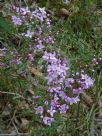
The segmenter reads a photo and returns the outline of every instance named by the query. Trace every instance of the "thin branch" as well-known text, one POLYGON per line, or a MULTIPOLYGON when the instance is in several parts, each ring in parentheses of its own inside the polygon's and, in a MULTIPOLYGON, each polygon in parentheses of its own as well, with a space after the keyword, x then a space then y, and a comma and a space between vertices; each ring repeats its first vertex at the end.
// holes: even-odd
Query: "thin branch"
POLYGON ((17 134, 0 134, 0 136, 29 136, 29 133, 19 133, 17 134))
POLYGON ((19 132, 12 118, 11 121, 15 129, 18 136, 19 136, 19 132))
POLYGON ((14 95, 18 96, 18 97, 28 101, 33 102, 32 100, 29 100, 24 97, 21 95, 17 93, 13 93, 9 92, 0 91, 0 93, 5 94, 14 95))

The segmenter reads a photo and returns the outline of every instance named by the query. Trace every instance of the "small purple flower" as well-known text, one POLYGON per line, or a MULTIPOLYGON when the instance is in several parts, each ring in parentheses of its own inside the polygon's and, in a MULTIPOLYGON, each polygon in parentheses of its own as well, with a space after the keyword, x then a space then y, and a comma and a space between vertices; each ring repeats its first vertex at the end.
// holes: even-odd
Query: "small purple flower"
POLYGON ((0 51, 7 51, 7 49, 5 48, 0 48, 0 51))
POLYGON ((80 101, 81 100, 77 97, 73 97, 73 98, 68 97, 67 100, 68 103, 69 101, 70 105, 71 105, 76 103, 80 101))
POLYGON ((40 99, 42 97, 40 96, 33 96, 34 99, 40 99))
POLYGON ((56 54, 54 53, 50 53, 44 52, 43 58, 44 60, 52 63, 56 63, 57 61, 56 54))
POLYGON ((35 33, 28 30, 26 34, 24 35, 27 37, 32 38, 32 37, 34 34, 35 33))
POLYGON ((36 45, 35 49, 39 51, 40 51, 45 48, 44 47, 42 44, 37 44, 39 45, 36 45))
POLYGON ((45 44, 53 44, 54 42, 53 38, 50 36, 48 36, 48 37, 43 40, 47 43, 45 44))
POLYGON ((63 92, 65 91, 61 91, 60 90, 59 95, 62 99, 63 100, 65 100, 66 96, 67 95, 63 92))
POLYGON ((28 7, 24 8, 21 8, 21 14, 23 15, 27 15, 25 14, 30 13, 30 9, 29 11, 28 7))
POLYGON ((74 83, 74 79, 72 78, 68 78, 65 82, 65 86, 69 88, 72 88, 72 84, 74 83))
POLYGON ((65 104, 64 104, 59 107, 60 113, 61 114, 66 114, 66 113, 69 108, 69 106, 65 104))
POLYGON ((32 18, 35 17, 39 22, 43 22, 46 17, 47 19, 47 15, 45 9, 46 8, 40 8, 32 12, 32 18))
POLYGON ((19 57, 14 57, 16 58, 13 58, 10 60, 10 64, 13 64, 18 65, 22 63, 21 58, 19 57))
POLYGON ((54 122, 54 118, 48 117, 44 117, 43 120, 44 124, 47 125, 51 126, 51 122, 52 124, 54 122))
POLYGON ((14 24, 15 25, 22 25, 22 21, 19 17, 15 16, 12 16, 12 21, 14 24))
POLYGON ((48 110, 48 114, 49 112, 52 118, 55 112, 56 114, 56 110, 52 107, 48 110))
POLYGON ((43 103, 46 105, 48 105, 48 101, 47 100, 43 103))
POLYGON ((54 108, 59 107, 59 101, 58 103, 59 98, 56 96, 55 95, 53 100, 51 100, 51 106, 54 108))
POLYGON ((79 87, 80 88, 73 89, 73 93, 75 94, 79 94, 83 92, 84 91, 83 88, 79 87))
POLYGON ((62 89, 60 88, 62 87, 59 86, 55 87, 49 88, 49 92, 54 93, 60 93, 58 92, 62 89))
POLYGON ((28 54, 27 57, 28 60, 30 61, 34 61, 34 58, 32 54, 28 54))
POLYGON ((39 27, 38 30, 38 34, 41 35, 42 33, 42 28, 39 27))
POLYGON ((22 63, 21 60, 21 58, 17 58, 15 61, 16 64, 18 65, 22 63))
POLYGON ((0 62, 0 67, 5 68, 10 67, 8 65, 2 62, 0 62))
POLYGON ((92 60, 92 64, 95 65, 99 64, 98 63, 97 58, 93 58, 92 60))
POLYGON ((35 114, 39 114, 42 115, 44 111, 43 107, 41 106, 36 107, 38 108, 34 108, 36 112, 35 113, 35 114))
POLYGON ((46 15, 45 7, 43 8, 39 8, 39 11, 44 15, 46 15))
POLYGON ((24 15, 27 15, 25 14, 30 13, 30 9, 29 11, 28 7, 24 8, 20 7, 15 7, 14 5, 14 9, 15 9, 17 13, 24 15))
POLYGON ((83 88, 83 89, 87 89, 93 86, 94 82, 94 80, 86 74, 84 75, 83 73, 81 76, 81 84, 83 88))

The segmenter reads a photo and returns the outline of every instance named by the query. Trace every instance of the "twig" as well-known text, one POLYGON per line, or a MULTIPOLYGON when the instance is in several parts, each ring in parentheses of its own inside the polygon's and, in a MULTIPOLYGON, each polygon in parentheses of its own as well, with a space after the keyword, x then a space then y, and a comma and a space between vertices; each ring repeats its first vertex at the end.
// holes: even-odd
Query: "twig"
POLYGON ((22 96, 22 95, 15 93, 8 92, 0 91, 0 93, 5 94, 14 95, 18 96, 18 97, 28 101, 33 102, 32 100, 29 100, 22 96))
POLYGON ((12 118, 11 121, 15 129, 18 136, 19 136, 19 133, 17 128, 12 118))
POLYGON ((26 1, 27 0, 24 0, 25 5, 28 7, 28 5, 26 1))
POLYGON ((20 133, 16 134, 0 134, 0 136, 25 136, 29 136, 29 133, 20 133), (18 135, 18 134, 19 134, 20 135, 18 135))

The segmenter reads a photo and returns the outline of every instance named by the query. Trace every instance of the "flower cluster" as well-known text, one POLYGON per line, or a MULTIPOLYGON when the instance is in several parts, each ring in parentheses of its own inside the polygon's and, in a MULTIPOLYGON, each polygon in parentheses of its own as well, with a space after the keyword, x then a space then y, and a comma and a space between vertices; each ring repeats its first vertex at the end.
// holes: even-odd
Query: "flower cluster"
POLYGON ((71 105, 80 101, 79 97, 78 97, 80 93, 92 86, 94 82, 91 78, 87 75, 82 74, 80 78, 68 78, 67 80, 67 70, 69 69, 67 66, 67 60, 59 57, 60 55, 54 52, 53 53, 45 51, 44 53, 43 50, 43 49, 47 49, 48 44, 49 45, 52 45, 54 42, 54 40, 52 36, 51 35, 51 26, 49 16, 46 12, 44 8, 39 8, 34 11, 31 11, 27 8, 19 8, 15 7, 17 15, 17 17, 13 18, 12 16, 12 21, 14 24, 15 25, 21 25, 25 24, 26 28, 26 32, 23 32, 20 34, 26 38, 34 39, 35 43, 33 47, 33 45, 30 45, 28 50, 30 51, 27 56, 28 59, 31 63, 34 59, 33 58, 33 52, 41 51, 43 54, 42 58, 46 63, 47 68, 46 70, 47 74, 45 78, 47 81, 48 90, 47 93, 48 99, 41 105, 35 106, 34 111, 35 109, 35 114, 38 114, 42 120, 45 125, 49 125, 50 126, 52 122, 54 122, 55 113, 56 114, 66 114, 70 106, 71 105), (28 24, 27 20, 29 17, 30 23, 28 28, 28 24), (72 96, 69 95, 69 90, 73 91, 72 92, 72 96), (34 29, 34 26, 36 20, 36 29, 34 29), (21 15, 20 17, 19 19, 19 15, 21 15), (77 84, 77 88, 76 86, 77 84))
POLYGON ((82 74, 79 76, 78 74, 77 77, 70 78, 66 79, 65 86, 65 87, 69 89, 75 94, 79 94, 86 90, 87 89, 88 89, 93 86, 94 82, 94 80, 86 74, 82 74))
MULTIPOLYGON (((70 78, 66 77, 68 76, 67 72, 69 68, 68 64, 66 59, 61 57, 57 52, 48 52, 48 47, 54 43, 54 39, 51 33, 51 20, 49 19, 49 15, 46 12, 44 8, 38 8, 34 11, 30 10, 27 6, 26 8, 22 7, 14 7, 16 6, 13 7, 16 13, 11 18, 13 24, 17 27, 18 27, 17 31, 19 36, 25 38, 28 43, 28 47, 25 47, 26 52, 22 54, 24 55, 23 57, 19 55, 18 51, 14 50, 10 52, 11 56, 12 56, 10 62, 9 60, 9 64, 13 66, 14 64, 18 65, 24 62, 21 61, 24 60, 26 65, 28 60, 33 67, 34 65, 34 61, 36 66, 39 58, 38 56, 36 59, 36 55, 40 54, 40 59, 42 62, 43 66, 40 67, 45 68, 44 71, 47 88, 46 92, 46 97, 43 101, 43 103, 38 104, 36 100, 34 103, 35 107, 34 108, 35 114, 38 114, 45 125, 49 125, 49 126, 55 121, 55 117, 56 113, 61 115, 66 114, 70 107, 70 105, 74 104, 80 101, 79 96, 79 94, 83 92, 85 90, 93 86, 94 82, 94 80, 90 78, 87 74, 82 74, 79 76, 75 76, 70 78), (71 91, 72 95, 69 95, 69 91, 71 91), (20 28, 22 27, 23 29, 20 28)), ((1 58, 6 55, 5 54, 6 50, 5 48, 1 50, 0 51, 0 58, 1 58)), ((42 96, 34 96, 34 99, 38 99, 38 100, 42 98, 42 96)), ((0 63, 0 65, 4 65, 2 64, 0 63)))
POLYGON ((49 53, 45 52, 43 56, 43 59, 49 63, 47 69, 48 74, 46 78, 48 81, 48 85, 54 85, 63 83, 63 82, 65 79, 66 75, 66 71, 68 68, 67 69, 67 64, 65 63, 61 60, 56 58, 56 54, 54 53, 49 53))
POLYGON ((45 21, 46 17, 47 19, 47 15, 45 9, 46 8, 38 8, 40 9, 36 9, 36 10, 32 12, 32 16, 36 18, 38 19, 36 20, 39 20, 41 22, 45 21))
POLYGON ((31 39, 33 39, 31 38, 35 39, 35 42, 36 44, 34 48, 35 49, 39 51, 43 50, 44 49, 44 45, 45 43, 48 47, 48 44, 53 44, 54 42, 54 40, 52 36, 51 35, 51 25, 50 23, 51 21, 48 16, 50 16, 46 13, 45 8, 37 8, 37 9, 33 11, 29 10, 29 8, 28 7, 24 8, 20 7, 15 7, 15 6, 13 7, 16 12, 16 15, 12 16, 12 18, 11 18, 14 25, 19 26, 24 26, 26 29, 27 30, 20 33, 21 36, 25 36, 26 39, 26 37, 31 39), (45 32, 44 35, 43 37, 43 32, 45 32))
POLYGON ((43 122, 47 125, 51 125, 51 124, 54 120, 54 115, 59 113, 60 114, 66 114, 66 113, 70 107, 70 105, 74 104, 80 101, 79 96, 79 94, 88 89, 94 85, 94 81, 91 77, 86 74, 83 73, 83 72, 80 74, 76 73, 76 75, 70 78, 67 78, 67 71, 68 69, 67 64, 65 58, 64 60, 59 58, 57 58, 57 53, 44 52, 43 59, 43 60, 47 62, 47 73, 48 73, 46 77, 45 77, 47 81, 48 88, 48 92, 49 100, 48 99, 46 106, 47 104, 46 109, 42 106, 40 106, 37 108, 36 109, 36 113, 39 113, 40 111, 40 116, 43 120, 43 122), (47 122, 44 120, 47 118, 49 118, 49 121, 47 122), (69 91, 71 92, 71 96, 69 95, 69 91))
POLYGON ((59 58, 57 58, 57 54, 55 52, 53 53, 44 52, 43 58, 47 63, 47 71, 48 75, 45 77, 47 81, 48 89, 48 95, 49 99, 44 104, 46 105, 46 109, 45 110, 44 106, 39 106, 36 108, 35 109, 37 114, 40 114, 40 116, 45 124, 47 125, 51 125, 51 124, 54 120, 55 113, 56 114, 62 114, 60 115, 66 114, 69 108, 69 105, 71 105, 80 101, 78 97, 78 96, 69 97, 68 92, 65 92, 64 89, 64 83, 67 75, 67 71, 68 69, 67 64, 65 58, 64 60, 59 58), (45 120, 48 119, 47 121, 45 120))
POLYGON ((13 6, 13 9, 15 9, 17 14, 26 15, 28 13, 30 13, 30 9, 29 11, 28 7, 22 8, 24 7, 17 7, 13 6))

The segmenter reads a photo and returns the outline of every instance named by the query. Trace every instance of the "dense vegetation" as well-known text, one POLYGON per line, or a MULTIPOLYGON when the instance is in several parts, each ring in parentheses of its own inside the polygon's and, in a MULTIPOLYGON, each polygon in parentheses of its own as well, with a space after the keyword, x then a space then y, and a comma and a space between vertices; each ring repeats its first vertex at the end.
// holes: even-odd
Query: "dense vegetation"
POLYGON ((29 0, 1 0, 0 3, 0 136, 10 135, 17 136, 25 135, 30 136, 96 136, 101 136, 102 134, 102 80, 101 76, 102 72, 101 70, 102 66, 102 16, 102 4, 101 0, 60 0, 56 1, 50 0, 41 0, 37 1, 29 0))

